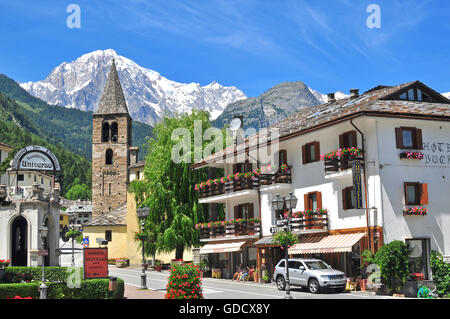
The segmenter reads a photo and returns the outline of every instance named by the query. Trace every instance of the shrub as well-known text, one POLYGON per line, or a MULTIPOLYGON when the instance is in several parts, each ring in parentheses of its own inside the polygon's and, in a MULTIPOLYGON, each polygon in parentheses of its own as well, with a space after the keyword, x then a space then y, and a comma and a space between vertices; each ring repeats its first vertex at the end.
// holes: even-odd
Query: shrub
MULTIPOLYGON (((66 283, 46 282, 48 298, 49 299, 104 299, 108 298, 109 279, 88 279, 81 282, 81 288, 69 288, 66 283)), ((2 284, 0 286, 0 299, 12 299, 17 296, 26 297, 30 297, 34 299, 39 299, 39 290, 40 282, 32 282, 28 283, 2 284)), ((118 277, 117 282, 117 289, 111 294, 111 299, 122 299, 124 295, 124 281, 118 277)))
POLYGON ((17 296, 26 297, 31 297, 34 299, 39 299, 39 290, 40 282, 33 282, 31 283, 23 283, 1 284, 0 287, 0 299, 12 299, 17 296))
POLYGON ((438 296, 450 296, 450 264, 444 262, 443 257, 439 252, 433 251, 430 257, 430 264, 432 272, 433 281, 436 285, 438 296))
POLYGON ((177 264, 173 263, 170 271, 170 275, 169 280, 166 291, 165 298, 168 299, 203 299, 202 286, 200 275, 200 271, 198 267, 190 263, 188 264, 177 264))
MULTIPOLYGON (((24 281, 40 281, 42 277, 42 267, 19 267, 13 266, 5 269, 5 278, 2 280, 6 283, 20 283, 24 281)), ((45 279, 51 282, 67 282, 67 277, 71 274, 67 272, 67 267, 45 267, 45 279)))
POLYGON ((409 249, 404 242, 397 240, 382 246, 375 255, 375 263, 380 267, 381 276, 384 280, 387 287, 395 292, 402 286, 405 284, 409 274, 409 256, 410 252, 409 249))

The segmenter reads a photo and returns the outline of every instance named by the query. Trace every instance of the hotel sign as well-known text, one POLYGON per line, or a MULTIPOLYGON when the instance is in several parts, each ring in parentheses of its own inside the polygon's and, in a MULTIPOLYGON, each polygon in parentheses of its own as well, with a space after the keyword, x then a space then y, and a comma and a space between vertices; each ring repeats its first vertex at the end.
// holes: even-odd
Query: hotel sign
POLYGON ((108 278, 108 248, 84 248, 84 279, 93 278, 108 278))
POLYGON ((361 169, 361 162, 357 160, 356 160, 352 162, 353 187, 353 193, 355 205, 355 207, 353 208, 360 209, 363 207, 362 202, 362 190, 361 169))
POLYGON ((41 170, 60 171, 60 165, 55 155, 51 151, 44 147, 35 145, 23 148, 17 152, 12 162, 12 168, 16 170, 41 170))

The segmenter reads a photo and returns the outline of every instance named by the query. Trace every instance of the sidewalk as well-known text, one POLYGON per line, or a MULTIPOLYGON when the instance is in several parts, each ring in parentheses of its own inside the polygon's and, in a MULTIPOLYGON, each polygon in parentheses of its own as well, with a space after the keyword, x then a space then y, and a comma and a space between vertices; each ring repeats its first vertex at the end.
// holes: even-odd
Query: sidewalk
POLYGON ((149 290, 151 289, 145 290, 139 289, 139 288, 125 283, 125 287, 124 298, 129 299, 164 299, 164 296, 165 292, 159 291, 149 290))

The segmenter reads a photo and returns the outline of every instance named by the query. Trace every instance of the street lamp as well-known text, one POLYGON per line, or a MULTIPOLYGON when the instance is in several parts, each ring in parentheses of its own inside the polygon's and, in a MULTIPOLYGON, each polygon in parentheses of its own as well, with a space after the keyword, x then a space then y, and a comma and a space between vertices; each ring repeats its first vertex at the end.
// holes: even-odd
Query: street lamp
MULTIPOLYGON (((286 219, 285 226, 289 230, 291 226, 291 217, 293 208, 295 208, 298 200, 294 194, 291 191, 288 196, 283 199, 280 198, 279 194, 277 194, 275 199, 272 200, 272 205, 276 211, 282 211, 285 203, 289 211, 288 215, 286 219)), ((286 244, 283 248, 285 252, 285 268, 286 288, 285 286, 286 294, 285 299, 293 299, 290 293, 289 267, 288 261, 289 257, 288 252, 288 246, 286 244)))
MULTIPOLYGON (((47 287, 45 284, 45 277, 44 273, 45 265, 45 258, 43 252, 42 254, 42 283, 40 287, 40 299, 47 299, 47 287)), ((45 247, 44 244, 48 234, 48 228, 43 224, 39 229, 41 237, 42 247, 43 251, 45 247)))
POLYGON ((140 221, 141 219, 141 230, 142 234, 141 234, 140 238, 142 242, 142 264, 141 285, 140 289, 147 289, 147 280, 145 270, 145 258, 144 243, 147 238, 148 237, 143 235, 145 228, 144 230, 145 222, 146 219, 149 215, 149 208, 147 207, 142 207, 137 209, 137 214, 140 221))

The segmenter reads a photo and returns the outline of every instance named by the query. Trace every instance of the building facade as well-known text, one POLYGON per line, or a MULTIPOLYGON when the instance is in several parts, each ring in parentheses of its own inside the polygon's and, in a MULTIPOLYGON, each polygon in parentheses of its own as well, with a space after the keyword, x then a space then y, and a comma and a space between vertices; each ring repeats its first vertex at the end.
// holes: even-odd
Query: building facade
MULTIPOLYGON (((275 263, 284 257, 280 248, 273 244, 271 229, 281 217, 272 207, 272 201, 278 193, 283 198, 291 192, 299 199, 294 210, 293 230, 299 237, 299 243, 289 249, 289 255, 321 258, 337 269, 343 270, 349 276, 360 276, 361 252, 366 249, 376 250, 384 244, 396 240, 405 241, 413 250, 410 260, 410 271, 423 273, 426 278, 430 278, 429 255, 432 250, 440 251, 448 260, 450 256, 450 236, 445 230, 450 224, 449 200, 445 195, 450 188, 449 176, 450 160, 450 101, 420 82, 412 82, 392 87, 380 86, 360 95, 354 90, 351 97, 337 101, 330 94, 328 103, 304 110, 271 127, 279 132, 279 140, 243 148, 242 154, 256 150, 269 154, 271 145, 278 143, 278 151, 272 155, 272 166, 263 172, 229 181, 199 185, 200 203, 209 204, 212 217, 215 203, 224 203, 226 208, 225 222, 240 218, 249 220, 240 225, 208 226, 201 228, 202 241, 207 244, 199 250, 215 262, 212 266, 225 269, 228 276, 234 272, 238 264, 252 265, 256 262, 258 270, 266 269, 270 274, 275 263), (355 196, 352 165, 357 160, 361 165, 361 187, 355 196), (256 222, 250 222, 251 218, 259 218, 256 222)), ((193 168, 208 167, 223 168, 224 175, 249 172, 268 163, 255 163, 251 156, 241 156, 241 161, 227 164, 222 161, 229 154, 236 156, 240 153, 223 150, 193 165, 193 168)))
MULTIPOLYGON (((0 163, 6 159, 11 151, 13 151, 14 148, 11 146, 7 144, 3 143, 0 142, 0 163)), ((8 178, 7 174, 4 174, 0 176, 0 185, 7 185, 8 183, 8 178)))

